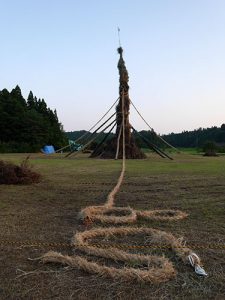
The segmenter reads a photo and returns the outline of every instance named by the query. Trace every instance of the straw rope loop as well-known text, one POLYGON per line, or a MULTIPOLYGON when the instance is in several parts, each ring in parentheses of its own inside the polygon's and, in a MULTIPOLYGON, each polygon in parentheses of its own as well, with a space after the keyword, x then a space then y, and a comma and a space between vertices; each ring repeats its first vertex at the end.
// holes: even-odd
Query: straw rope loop
POLYGON ((118 261, 124 262, 128 267, 121 268, 109 267, 90 261, 85 258, 78 256, 69 257, 52 251, 43 256, 42 260, 45 262, 57 262, 84 270, 94 274, 99 274, 102 276, 115 279, 144 282, 147 283, 155 283, 164 282, 176 276, 176 271, 170 261, 163 256, 153 255, 132 254, 114 247, 106 248, 108 249, 99 248, 89 244, 89 240, 99 237, 108 237, 113 235, 121 236, 125 236, 137 234, 143 234, 149 236, 155 242, 167 244, 167 247, 174 251, 176 255, 182 259, 186 264, 188 255, 192 252, 189 248, 183 246, 180 241, 171 234, 156 229, 141 227, 142 228, 126 227, 110 227, 108 228, 97 228, 76 233, 73 240, 73 246, 86 254, 118 261), (138 269, 131 266, 133 265, 138 265, 138 269), (145 268, 140 268, 142 266, 145 268))

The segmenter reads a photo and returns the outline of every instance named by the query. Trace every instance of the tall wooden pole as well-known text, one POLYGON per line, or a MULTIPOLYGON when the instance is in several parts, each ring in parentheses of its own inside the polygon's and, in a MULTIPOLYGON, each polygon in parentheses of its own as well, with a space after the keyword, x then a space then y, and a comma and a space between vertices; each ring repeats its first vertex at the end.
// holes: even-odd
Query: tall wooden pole
MULTIPOLYGON (((128 86, 129 77, 128 72, 126 68, 124 59, 123 58, 123 50, 121 47, 117 49, 120 56, 118 64, 119 76, 119 93, 120 99, 118 104, 116 108, 117 114, 117 125, 116 136, 118 137, 120 129, 122 125, 122 97, 124 97, 124 107, 125 127, 125 138, 126 144, 130 144, 131 140, 131 126, 129 122, 130 105, 129 92, 129 84, 128 86)), ((122 136, 121 139, 121 144, 122 142, 122 136)))
POLYGON ((122 114, 123 100, 124 102, 124 112, 125 144, 125 148, 126 158, 130 159, 139 158, 145 158, 145 154, 136 145, 133 137, 131 133, 132 126, 129 121, 130 108, 129 87, 128 83, 129 79, 128 72, 126 68, 124 59, 123 58, 123 50, 121 46, 117 49, 120 56, 118 63, 119 77, 119 102, 116 108, 116 126, 117 124, 116 132, 116 136, 112 139, 101 149, 97 153, 93 153, 92 157, 98 156, 102 158, 122 158, 123 134, 119 134, 123 131, 122 130, 123 119, 122 114), (117 142, 119 138, 119 145, 117 142))
MULTIPOLYGON (((129 87, 129 77, 128 72, 126 68, 125 62, 123 58, 123 51, 122 47, 118 47, 118 52, 120 56, 118 63, 119 77, 119 95, 120 97, 119 102, 116 108, 117 116, 117 123, 116 136, 117 140, 118 138, 122 124, 122 97, 124 97, 124 113, 125 135, 125 140, 126 154, 127 158, 143 158, 145 157, 143 153, 141 151, 135 144, 134 140, 132 137, 131 131, 132 127, 129 121, 130 108, 129 87)), ((120 141, 120 149, 122 149, 122 136, 121 134, 120 141)), ((120 153, 119 157, 121 157, 121 150, 120 153)))

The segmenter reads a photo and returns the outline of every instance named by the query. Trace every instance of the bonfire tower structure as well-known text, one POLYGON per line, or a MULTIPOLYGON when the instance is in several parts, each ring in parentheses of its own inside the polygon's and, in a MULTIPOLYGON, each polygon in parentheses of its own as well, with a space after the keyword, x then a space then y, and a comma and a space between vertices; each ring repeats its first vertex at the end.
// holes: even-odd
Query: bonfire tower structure
MULTIPOLYGON (((126 158, 145 158, 145 155, 135 143, 134 139, 131 132, 132 127, 129 121, 130 109, 129 87, 128 80, 129 82, 129 77, 128 72, 126 68, 125 62, 123 58, 123 51, 122 47, 118 47, 118 52, 120 56, 118 63, 119 77, 119 95, 120 97, 119 102, 116 108, 117 114, 117 121, 116 138, 118 139, 122 124, 122 106, 124 101, 124 120, 125 134, 126 154, 126 158)), ((123 157, 122 156, 122 133, 120 137, 119 158, 123 157)))
POLYGON ((118 47, 118 52, 120 56, 118 63, 119 77, 119 101, 116 107, 116 133, 115 137, 108 141, 106 145, 91 157, 98 156, 102 158, 122 158, 122 148, 123 138, 122 134, 123 118, 122 114, 123 108, 124 103, 124 115, 125 139, 126 159, 141 159, 146 157, 144 153, 141 150, 136 144, 131 131, 132 127, 129 121, 130 108, 129 87, 128 83, 129 77, 123 57, 123 51, 122 47, 118 47), (117 143, 119 139, 119 144, 117 143))
MULTIPOLYGON (((76 140, 75 143, 81 142, 80 149, 72 149, 65 157, 78 153, 86 149, 95 141, 98 136, 104 134, 102 141, 99 142, 93 151, 90 157, 94 157, 114 159, 122 159, 123 155, 123 132, 125 137, 125 151, 126 159, 141 159, 146 158, 145 154, 141 150, 135 143, 134 135, 138 135, 139 139, 143 140, 146 146, 162 157, 171 159, 173 159, 155 144, 140 133, 136 131, 130 123, 129 119, 130 111, 130 105, 132 104, 135 109, 149 128, 153 136, 168 146, 174 148, 154 132, 154 131, 137 110, 137 109, 131 101, 129 97, 129 77, 123 57, 123 50, 121 46, 117 50, 119 54, 118 68, 119 72, 119 97, 116 101, 101 119, 87 132, 76 140), (104 118, 114 106, 116 104, 116 112, 111 115, 106 121, 102 121, 104 118), (116 126, 116 133, 110 140, 110 135, 116 126), (105 130, 109 128, 110 126, 111 128, 107 134, 105 134, 105 130), (98 125, 97 129, 92 132, 90 131, 98 125), (99 126, 101 121, 104 122, 99 126), (123 128, 123 123, 124 125, 124 131, 123 128)), ((61 150, 68 147, 67 146, 60 149, 61 150)))

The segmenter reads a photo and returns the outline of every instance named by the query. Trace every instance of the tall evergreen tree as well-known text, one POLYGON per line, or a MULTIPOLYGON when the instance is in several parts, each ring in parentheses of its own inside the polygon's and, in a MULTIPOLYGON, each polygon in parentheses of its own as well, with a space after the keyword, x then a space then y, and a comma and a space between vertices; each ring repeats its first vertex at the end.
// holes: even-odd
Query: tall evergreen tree
POLYGON ((29 109, 34 109, 35 108, 35 104, 34 97, 32 91, 30 91, 27 99, 27 105, 29 109))

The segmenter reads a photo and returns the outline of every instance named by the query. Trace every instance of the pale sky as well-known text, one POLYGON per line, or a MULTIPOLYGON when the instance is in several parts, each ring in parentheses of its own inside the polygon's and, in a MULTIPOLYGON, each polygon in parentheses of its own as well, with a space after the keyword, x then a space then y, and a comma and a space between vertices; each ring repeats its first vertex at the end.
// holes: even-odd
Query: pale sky
MULTIPOLYGON (((89 129, 104 113, 118 97, 118 77, 117 62, 119 57, 116 50, 118 46, 117 26, 121 31, 121 42, 124 49, 124 57, 130 78, 130 97, 156 132, 161 133, 178 132, 204 127, 219 126, 225 122, 225 0, 116 0, 112 1, 102 0, 0 0, 0 91, 4 88, 10 90, 18 84, 22 90, 23 95, 26 99, 30 90, 39 98, 44 98, 50 108, 56 108, 58 116, 66 131, 89 129)), ((148 128, 132 109, 130 118, 134 127, 139 130, 148 128)))

